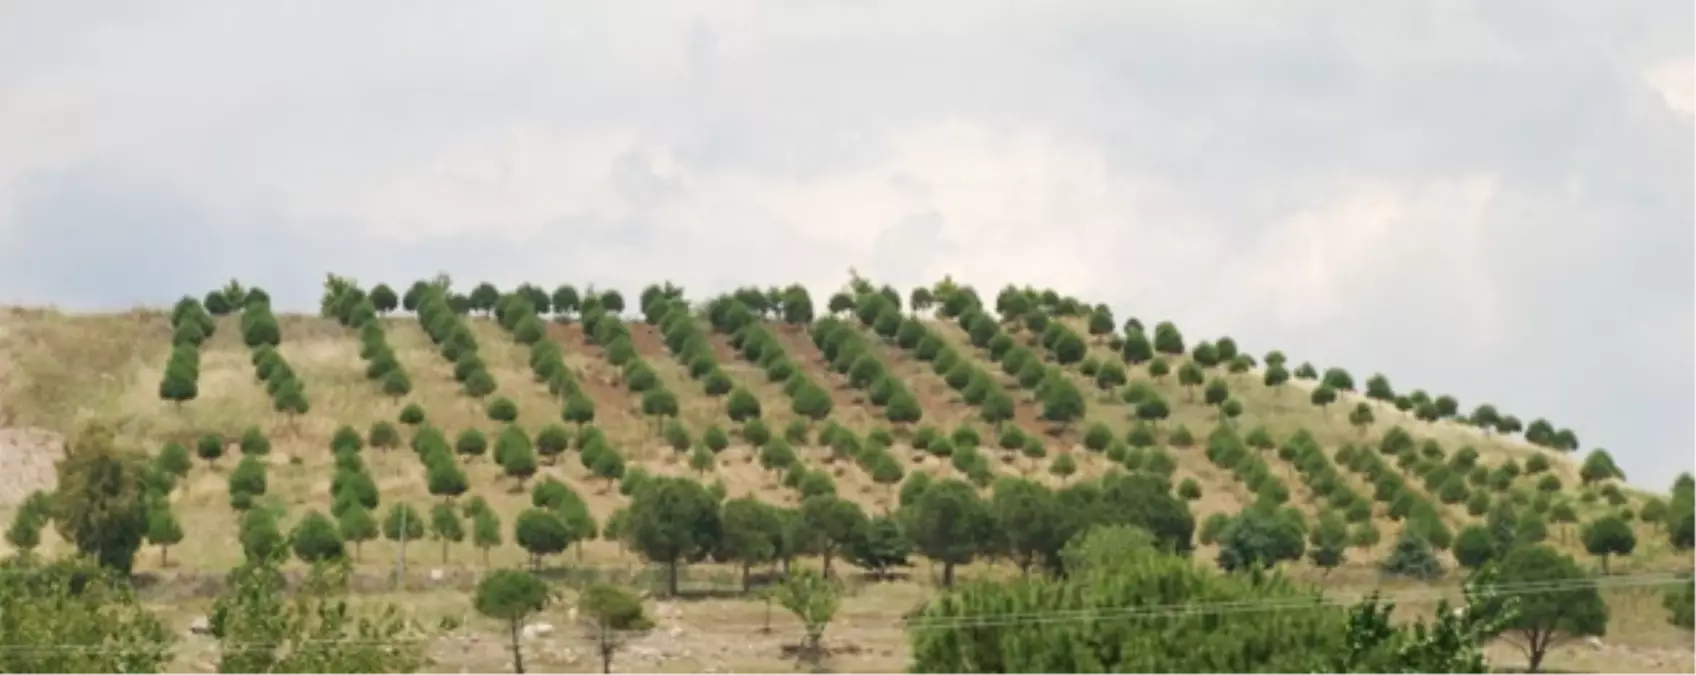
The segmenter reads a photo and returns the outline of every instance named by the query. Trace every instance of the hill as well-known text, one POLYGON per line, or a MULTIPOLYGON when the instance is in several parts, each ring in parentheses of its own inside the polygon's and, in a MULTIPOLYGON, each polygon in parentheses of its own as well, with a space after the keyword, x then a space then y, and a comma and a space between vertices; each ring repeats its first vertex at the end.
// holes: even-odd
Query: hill
MULTIPOLYGON (((1303 558, 1282 564, 1339 588, 1418 587, 1377 571, 1407 527, 1447 550, 1455 535, 1505 504, 1548 523, 1547 543, 1588 561, 1578 526, 1614 513, 1627 516, 1638 546, 1609 565, 1613 574, 1689 570, 1690 560, 1667 543, 1665 497, 1628 489, 1604 452, 1577 459, 1574 434, 1538 419, 1528 425, 1487 407, 1464 411, 1449 397, 1393 392, 1386 379, 1318 368, 1272 351, 1253 356, 1229 339, 1185 337, 1171 324, 1149 325, 1050 291, 1007 289, 988 302, 950 280, 906 295, 857 279, 815 308, 803 289, 743 290, 713 299, 688 298, 669 285, 646 288, 632 312, 616 291, 475 288, 441 296, 451 312, 409 312, 430 288, 422 281, 401 294, 330 277, 322 316, 272 315, 260 292, 234 284, 168 310, 78 316, 45 309, 7 309, 0 327, 0 427, 0 457, 7 466, 45 466, 62 439, 90 421, 110 425, 121 443, 155 454, 171 443, 206 451, 171 490, 171 505, 189 535, 165 555, 143 554, 136 568, 173 584, 157 600, 185 621, 206 608, 207 597, 188 589, 243 560, 230 481, 247 452, 267 467, 255 505, 285 514, 285 527, 309 511, 332 512, 339 444, 372 445, 375 426, 399 425, 402 445, 429 427, 455 446, 469 494, 483 497, 505 525, 504 544, 482 553, 465 542, 408 553, 409 589, 371 594, 408 603, 422 616, 470 616, 459 571, 522 564, 527 553, 513 543, 512 523, 533 502, 529 487, 551 477, 575 490, 601 525, 630 502, 628 485, 642 475, 695 475, 726 493, 791 507, 823 481, 873 515, 894 510, 903 478, 918 473, 969 479, 987 492, 997 476, 1026 476, 1056 488, 1116 472, 1159 477, 1190 504, 1197 564, 1212 566, 1220 551, 1212 539, 1231 517, 1261 503, 1301 514, 1305 529, 1325 515, 1347 524, 1350 547, 1340 568, 1319 570, 1303 558), (502 466, 490 456, 516 428, 542 458, 532 476, 502 466), (752 441, 766 435, 791 441, 797 470, 752 441), (585 428, 599 429, 619 461, 586 452, 585 428), (280 368, 293 374, 294 392, 256 375, 280 368), (486 440, 478 453, 460 442, 473 429, 486 440), (404 424, 404 410, 422 410, 423 424, 404 424), (241 442, 257 433, 269 452, 241 442)), ((713 632, 758 624, 761 602, 730 598, 665 605, 670 629, 647 648, 669 668, 785 669, 777 647, 725 648, 713 632)), ((1657 589, 1616 589, 1612 653, 1581 646, 1550 661, 1561 668, 1607 668, 1627 657, 1636 669, 1690 670, 1689 634, 1664 626, 1657 589)), ((837 656, 836 669, 901 669, 904 647, 896 621, 934 586, 910 582, 866 584, 849 600, 831 634, 858 651, 837 656)), ((371 447, 361 461, 386 506, 407 501, 424 512, 442 494, 415 453, 371 447)), ((626 576, 646 573, 621 542, 597 537, 578 546, 564 566, 626 576)), ((9 518, 50 473, 9 470, 0 484, 0 515, 9 518)), ((378 589, 400 551, 381 537, 360 546, 358 568, 378 589)), ((735 570, 702 563, 688 572, 699 583, 737 587, 735 570)), ((464 646, 437 645, 456 664, 501 668, 498 648, 481 663, 464 646)), ((565 651, 544 653, 539 667, 582 669, 565 651)), ((1006 574, 1007 565, 978 562, 962 574, 1006 574)), ((41 549, 64 549, 49 532, 41 549)))

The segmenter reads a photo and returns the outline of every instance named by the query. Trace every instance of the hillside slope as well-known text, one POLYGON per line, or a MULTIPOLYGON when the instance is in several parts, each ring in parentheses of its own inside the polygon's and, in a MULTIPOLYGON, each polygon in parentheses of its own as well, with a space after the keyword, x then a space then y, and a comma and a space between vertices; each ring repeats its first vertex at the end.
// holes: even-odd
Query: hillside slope
MULTIPOLYGON (((141 570, 213 573, 242 559, 227 481, 242 454, 236 442, 253 426, 269 439, 267 504, 290 516, 331 509, 337 458, 328 450, 340 429, 366 434, 416 404, 450 442, 475 429, 493 446, 507 424, 491 419, 490 404, 504 398, 517 410, 515 424, 531 438, 553 424, 578 432, 561 414, 572 394, 592 402, 593 424, 621 454, 624 474, 694 475, 721 484, 726 494, 794 506, 800 497, 781 471, 769 469, 730 412, 731 392, 751 394, 772 437, 790 437, 803 466, 829 474, 838 492, 875 514, 894 509, 897 484, 872 461, 819 439, 836 424, 861 441, 886 433, 901 472, 972 478, 985 488, 994 475, 1027 476, 1056 487, 1118 470, 1162 474, 1189 499, 1199 533, 1208 519, 1232 515, 1261 500, 1287 503, 1309 517, 1344 513, 1358 537, 1339 579, 1369 580, 1407 522, 1406 509, 1428 508, 1453 532, 1483 520, 1489 505, 1505 500, 1540 514, 1571 510, 1573 524, 1552 517, 1549 543, 1584 557, 1575 525, 1623 509, 1638 515, 1652 497, 1609 478, 1585 482, 1577 458, 1451 417, 1426 421, 1410 409, 1343 389, 1323 408, 1312 402, 1320 373, 1269 384, 1267 358, 1216 359, 1218 340, 1146 359, 1121 348, 1132 333, 1102 330, 1088 305, 1032 291, 1019 318, 895 302, 896 317, 883 317, 868 285, 829 304, 838 318, 786 323, 777 307, 751 316, 782 356, 750 356, 744 331, 725 330, 724 301, 696 307, 693 327, 666 330, 625 312, 629 352, 585 331, 579 315, 559 314, 531 338, 557 347, 565 386, 540 374, 534 345, 479 310, 462 317, 493 390, 474 397, 419 317, 402 311, 377 320, 411 391, 392 397, 368 373, 360 331, 320 316, 279 315, 276 353, 295 374, 311 406, 303 415, 278 413, 235 314, 216 318, 214 334, 200 346, 196 396, 180 405, 160 400, 174 335, 172 313, 152 310, 81 316, 40 309, 7 309, 0 322, 0 426, 62 436, 93 420, 112 425, 122 442, 153 453, 173 441, 192 449, 210 434, 225 440, 220 459, 195 461, 170 500, 193 534, 164 556, 144 555, 141 570), (810 423, 789 371, 817 384, 828 397, 830 413, 810 423), (691 466, 691 450, 713 435, 727 439, 710 467, 691 466), (676 413, 658 416, 646 409, 653 386, 675 394, 676 413), (973 467, 957 451, 974 434, 988 462, 973 467), (667 342, 699 340, 710 359, 674 354, 667 342), (909 393, 919 421, 895 421, 898 395, 909 393), (830 357, 846 341, 866 344, 851 362, 830 357), (654 383, 634 382, 631 360, 645 363, 654 383), (1055 403, 1057 383, 1069 383, 1077 401, 1055 403), (1239 453, 1209 439, 1216 432, 1238 440, 1239 453), (674 444, 665 419, 674 420, 688 438, 674 444), (1005 410, 991 412, 1000 393, 1008 398, 1005 410), (956 443, 925 443, 933 434, 956 443)), ((462 456, 471 494, 485 497, 507 528, 532 501, 528 487, 551 477, 574 489, 599 523, 630 502, 613 474, 582 460, 576 445, 523 481, 506 476, 488 452, 462 456)), ((424 510, 435 500, 417 456, 402 449, 366 449, 363 460, 386 505, 406 501, 424 510)), ((1657 523, 1632 519, 1640 546, 1613 571, 1689 569, 1689 558, 1672 553, 1657 523)), ((480 567, 484 556, 469 545, 426 546, 418 555, 428 565, 480 567)), ((631 563, 617 542, 595 538, 577 549, 578 561, 631 563)), ((364 569, 381 573, 399 551, 380 537, 360 546, 364 569)), ((0 496, 0 516, 7 516, 30 489, 52 487, 18 476, 0 496)), ((508 533, 487 564, 516 566, 527 558, 508 533)), ((12 451, 47 458, 57 449, 39 440, 12 451)), ((1201 544, 1197 564, 1212 564, 1215 548, 1201 544)), ((946 281, 935 289, 938 298, 959 290, 946 281)), ((64 546, 48 534, 45 551, 64 546)))

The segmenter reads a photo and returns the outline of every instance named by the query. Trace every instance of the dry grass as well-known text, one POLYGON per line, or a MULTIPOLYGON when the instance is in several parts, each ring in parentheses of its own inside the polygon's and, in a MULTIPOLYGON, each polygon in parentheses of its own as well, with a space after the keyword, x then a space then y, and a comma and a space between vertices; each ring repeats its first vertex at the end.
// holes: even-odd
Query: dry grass
MULTIPOLYGON (((211 430, 231 436, 256 423, 273 438, 269 498, 284 504, 292 522, 308 510, 329 510, 330 436, 343 423, 363 431, 378 419, 393 419, 400 408, 364 379, 353 336, 335 323, 312 317, 282 317, 282 354, 302 377, 313 406, 310 414, 292 422, 272 412, 229 317, 204 349, 200 398, 178 410, 157 400, 156 388, 168 351, 168 322, 164 313, 144 310, 112 315, 72 315, 44 310, 5 310, 0 325, 0 424, 65 432, 95 418, 115 424, 123 441, 150 452, 171 439, 189 439, 211 430)), ((783 649, 794 640, 794 620, 777 609, 774 635, 759 634, 764 605, 736 597, 664 603, 660 634, 632 646, 663 655, 641 668, 652 671, 782 672, 798 667, 783 649)), ((434 542, 410 546, 408 590, 367 594, 363 602, 396 602, 429 625, 449 616, 467 621, 465 628, 438 638, 432 650, 441 672, 505 668, 498 627, 472 616, 463 590, 429 583, 431 568, 460 580, 484 567, 481 555, 467 544, 450 545, 446 561, 434 542)), ((192 578, 226 570, 240 558, 225 480, 236 459, 228 456, 214 466, 198 463, 173 499, 189 537, 171 552, 172 567, 160 569, 156 550, 143 553, 139 569, 169 578, 192 578)), ((831 630, 831 668, 846 671, 904 669, 906 656, 898 617, 933 592, 933 584, 906 581, 859 586, 831 630)), ((1690 634, 1665 626, 1657 596, 1642 591, 1611 591, 1615 617, 1609 648, 1598 652, 1584 645, 1562 651, 1551 663, 1558 668, 1691 671, 1690 634)), ((660 441, 611 365, 570 326, 552 330, 597 405, 597 423, 633 462, 658 474, 687 474, 684 461, 660 441)), ((496 431, 479 404, 461 395, 449 369, 411 318, 388 320, 390 341, 415 384, 411 396, 450 437, 468 427, 496 431)), ((1326 414, 1309 405, 1300 383, 1271 392, 1252 374, 1232 378, 1232 389, 1246 403, 1243 428, 1263 423, 1280 436, 1305 427, 1330 449, 1361 438, 1343 419, 1356 399, 1346 395, 1326 414)), ((532 432, 559 419, 560 404, 530 377, 525 351, 489 322, 473 323, 501 395, 517 403, 520 423, 532 432)), ((637 347, 683 403, 682 419, 696 435, 713 423, 731 431, 720 401, 707 398, 645 326, 635 326, 637 347)), ((1535 449, 1453 424, 1425 424, 1381 405, 1373 436, 1396 423, 1453 451, 1468 443, 1492 466, 1511 456, 1522 463, 1535 449)), ((889 346, 879 354, 921 397, 927 423, 946 429, 976 417, 929 368, 889 346)), ((822 364, 817 350, 802 334, 779 330, 790 355, 838 398, 835 421, 862 431, 883 425, 880 414, 822 364)), ((1207 461, 1199 449, 1172 450, 1179 463, 1177 480, 1192 476, 1203 486, 1204 498, 1193 505, 1198 522, 1213 512, 1236 512, 1253 497, 1239 482, 1207 461)), ((430 504, 421 469, 411 452, 365 453, 386 503, 430 504)), ((735 437, 713 473, 733 496, 748 494, 776 503, 794 503, 789 491, 776 487, 735 437)), ((788 397, 714 335, 714 347, 731 378, 759 396, 774 431, 791 419, 788 397)), ((571 672, 598 668, 570 628, 561 608, 551 619, 562 632, 533 644, 535 668, 571 672)), ((575 487, 601 519, 627 502, 568 455, 540 472, 575 487)), ((529 500, 485 458, 466 466, 469 478, 509 526, 529 500)), ((1667 549, 1662 536, 1644 529, 1638 554, 1616 564, 1616 573, 1690 568, 1690 560, 1667 549)), ((556 562, 630 576, 643 567, 611 542, 595 541, 556 562)), ((840 492, 876 511, 888 507, 889 494, 854 466, 836 472, 840 492)), ((1172 377, 1158 385, 1175 405, 1173 419, 1201 437, 1214 422, 1211 410, 1189 402, 1172 377)), ((1370 588, 1381 583, 1368 562, 1355 562, 1324 579, 1329 589, 1370 588)), ((391 543, 376 540, 363 546, 360 574, 375 578, 390 571, 397 552, 391 543)), ((1123 434, 1129 427, 1127 407, 1113 399, 1092 400, 1088 416, 1123 434)), ((191 594, 161 605, 183 625, 205 609, 207 598, 191 594)), ((1269 458, 1300 506, 1312 513, 1316 505, 1290 466, 1269 458)), ((937 331, 999 378, 1000 369, 966 344, 956 326, 938 323, 937 331)), ((953 474, 946 463, 897 447, 909 470, 953 474)), ((1106 459, 1075 447, 1080 479, 1099 475, 1110 467, 1106 459)), ((208 646, 190 641, 177 666, 204 671, 208 646)), ((689 574, 734 586, 733 570, 702 564, 689 574)), ((490 564, 509 567, 524 560, 510 542, 494 551, 490 564)), ((1554 470, 1567 485, 1577 485, 1576 464, 1555 456, 1554 470)), ((1035 426, 1035 406, 1021 398, 1019 423, 1035 426)), ((1027 460, 996 464, 1004 473, 1020 474, 1027 460)), ((965 574, 1007 574, 1008 569, 977 565, 965 574)), ((801 453, 809 462, 822 463, 827 453, 814 447, 801 453)), ((43 546, 50 554, 64 547, 49 533, 43 546)), ((1448 515, 1458 524, 1470 519, 1453 508, 1448 515)), ((1197 560, 1211 561, 1214 550, 1198 550, 1197 560)), ((929 573, 923 562, 913 573, 923 581, 929 573)), ((1387 542, 1396 528, 1383 522, 1387 542)), ((1058 484, 1043 470, 1033 476, 1058 484)))

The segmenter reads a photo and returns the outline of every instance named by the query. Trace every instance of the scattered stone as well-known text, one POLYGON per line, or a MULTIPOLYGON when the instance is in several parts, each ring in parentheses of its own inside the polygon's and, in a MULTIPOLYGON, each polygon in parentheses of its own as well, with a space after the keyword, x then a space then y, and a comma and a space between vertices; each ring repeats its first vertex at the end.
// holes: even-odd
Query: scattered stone
POLYGON ((429 573, 429 578, 431 582, 438 583, 444 580, 446 576, 445 571, 440 568, 432 568, 429 573))
POLYGON ((209 619, 203 615, 193 620, 189 627, 190 634, 203 635, 211 635, 212 629, 209 619))
POLYGON ((668 632, 669 637, 673 639, 677 639, 682 637, 684 630, 682 626, 673 626, 668 632))
POLYGON ((529 639, 533 639, 548 636, 553 633, 554 629, 552 624, 545 622, 537 622, 539 623, 525 625, 521 630, 522 637, 529 639))
POLYGON ((1585 641, 1586 645, 1592 649, 1598 651, 1602 650, 1605 646, 1601 639, 1595 636, 1588 636, 1585 641))

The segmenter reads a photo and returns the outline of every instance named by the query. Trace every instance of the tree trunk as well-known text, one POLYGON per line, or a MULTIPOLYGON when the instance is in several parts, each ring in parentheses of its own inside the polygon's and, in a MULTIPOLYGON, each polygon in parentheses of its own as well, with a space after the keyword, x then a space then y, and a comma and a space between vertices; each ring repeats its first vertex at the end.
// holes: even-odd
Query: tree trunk
POLYGON ((674 558, 668 565, 668 592, 671 597, 677 597, 678 591, 679 562, 674 558))
POLYGON ((610 675, 612 671, 611 666, 615 649, 615 645, 607 634, 605 629, 603 628, 599 649, 601 653, 603 662, 603 674, 610 675))
POLYGON ((952 588, 954 581, 954 563, 950 562, 943 562, 943 586, 946 588, 952 588))
POLYGON ((161 561, 161 568, 168 567, 168 546, 164 545, 160 545, 161 561))
POLYGON ((355 562, 356 564, 360 563, 361 559, 361 554, 362 542, 357 540, 354 542, 355 548, 355 562))
POLYGON ((831 577, 832 573, 832 565, 833 551, 831 547, 826 547, 821 554, 822 560, 822 569, 823 575, 827 578, 831 577))
POLYGON ((745 595, 750 591, 751 585, 750 571, 751 565, 745 562, 742 564, 742 591, 745 595))
POLYGON ((509 623, 509 627, 513 657, 514 669, 515 673, 522 674, 526 672, 524 666, 520 641, 520 622, 515 620, 509 623))

